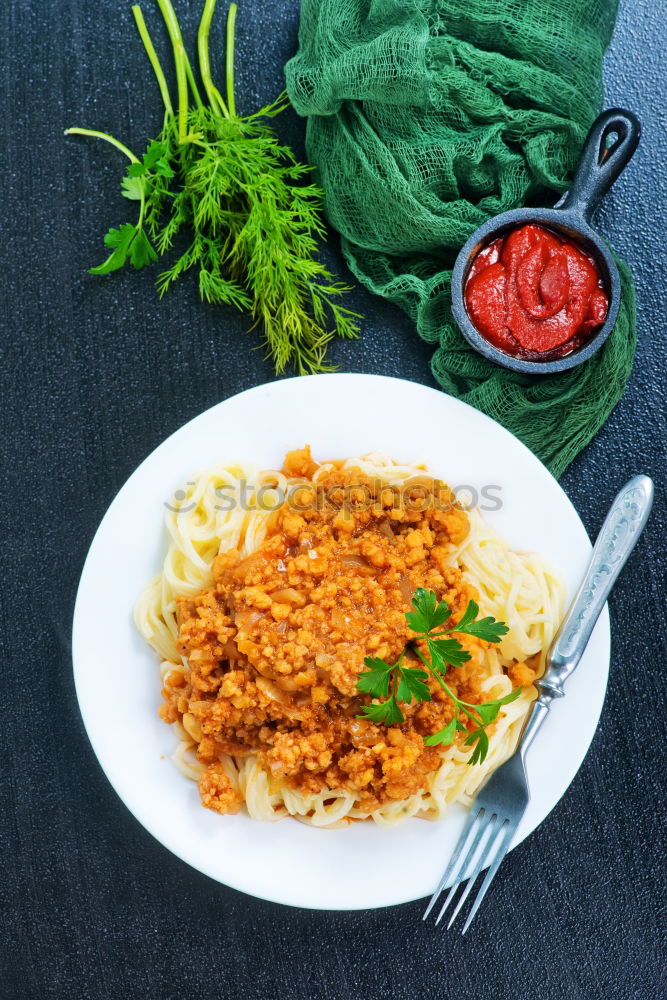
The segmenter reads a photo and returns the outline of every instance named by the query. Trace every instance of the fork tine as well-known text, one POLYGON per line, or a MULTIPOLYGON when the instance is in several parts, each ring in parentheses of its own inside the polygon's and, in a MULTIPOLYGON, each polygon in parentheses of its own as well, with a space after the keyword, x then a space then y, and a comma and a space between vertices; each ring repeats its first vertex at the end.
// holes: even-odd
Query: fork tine
POLYGON ((496 838, 497 845, 494 858, 491 863, 472 907, 466 919, 462 932, 464 935, 470 925, 495 875, 507 852, 508 846, 515 829, 515 827, 506 820, 506 829, 501 825, 501 834, 500 838, 496 838))
MULTIPOLYGON (((434 892, 423 916, 423 920, 426 920, 450 878, 452 876, 453 890, 460 883, 459 872, 461 865, 457 864, 465 846, 466 846, 484 811, 480 809, 475 813, 470 813, 455 850, 443 875, 434 892)), ((446 906, 449 901, 449 896, 447 900, 446 906)))
MULTIPOLYGON (((472 872, 468 878, 466 886, 460 896, 454 911, 449 921, 448 928, 452 925, 485 863, 489 844, 493 841, 497 832, 495 825, 497 817, 493 814, 483 826, 469 852, 464 872, 468 868, 468 863, 472 863, 482 841, 485 837, 485 842, 472 872)), ((448 903, 448 898, 436 920, 436 926, 442 918, 448 903)))

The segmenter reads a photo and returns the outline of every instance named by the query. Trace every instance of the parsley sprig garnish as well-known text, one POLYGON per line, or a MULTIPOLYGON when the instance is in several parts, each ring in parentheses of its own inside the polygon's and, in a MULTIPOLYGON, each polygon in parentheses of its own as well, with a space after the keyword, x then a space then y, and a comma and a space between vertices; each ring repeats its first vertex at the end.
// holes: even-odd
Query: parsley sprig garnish
POLYGON ((130 151, 122 147, 130 161, 121 183, 121 190, 124 197, 130 200, 139 202, 139 216, 136 223, 124 223, 118 229, 111 227, 104 238, 104 245, 113 251, 103 263, 90 269, 91 274, 106 275, 123 267, 128 259, 135 269, 140 269, 157 260, 158 256, 144 229, 147 201, 152 198, 158 185, 173 178, 175 173, 165 158, 167 150, 163 143, 153 141, 149 145, 140 162, 130 151))
POLYGON ((509 630, 507 625, 490 617, 478 619, 479 608, 476 602, 471 600, 459 621, 448 629, 443 627, 453 614, 446 601, 438 601, 435 592, 420 588, 415 591, 412 602, 413 611, 406 613, 407 623, 415 635, 395 663, 391 665, 378 657, 366 657, 364 661, 367 669, 358 676, 357 689, 377 700, 363 707, 361 718, 389 726, 399 725, 406 720, 399 705, 432 701, 427 681, 431 675, 448 695, 454 706, 454 716, 448 725, 423 741, 429 746, 445 746, 453 743, 457 731, 468 733, 463 744, 474 748, 468 763, 483 762, 490 748, 486 729, 497 717, 501 707, 515 700, 522 691, 520 687, 503 697, 480 704, 467 703, 458 697, 444 679, 448 666, 458 668, 471 659, 470 654, 453 634, 467 635, 492 643, 498 643, 509 630), (425 669, 403 666, 408 650, 424 664, 425 669), (461 720, 464 715, 476 726, 471 732, 461 720), (427 645, 428 659, 419 647, 420 641, 427 645))

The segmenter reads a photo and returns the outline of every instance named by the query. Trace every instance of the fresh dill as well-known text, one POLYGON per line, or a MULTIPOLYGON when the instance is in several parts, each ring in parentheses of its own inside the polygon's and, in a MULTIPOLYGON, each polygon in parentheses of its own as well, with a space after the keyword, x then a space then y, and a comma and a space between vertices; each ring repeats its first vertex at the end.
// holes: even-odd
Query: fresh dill
POLYGON ((71 127, 65 134, 89 136, 107 141, 125 155, 129 162, 121 183, 121 195, 138 204, 137 220, 110 229, 103 240, 110 256, 89 272, 104 276, 129 264, 139 270, 178 247, 180 251, 159 274, 157 283, 161 296, 187 271, 197 270, 200 296, 208 303, 234 306, 249 313, 262 330, 267 353, 279 374, 290 364, 300 374, 333 370, 325 361, 326 346, 335 334, 348 339, 358 335, 357 314, 342 306, 339 299, 348 290, 316 257, 317 241, 326 235, 321 213, 322 193, 314 183, 304 183, 311 168, 298 162, 290 147, 280 142, 270 122, 290 105, 285 94, 255 113, 242 117, 237 114, 234 90, 234 48, 236 5, 230 5, 227 22, 225 98, 212 79, 209 51, 209 33, 216 0, 205 0, 196 43, 201 90, 196 82, 171 0, 157 0, 172 44, 178 99, 172 103, 169 87, 140 7, 132 6, 135 22, 157 80, 164 106, 163 128, 141 158, 108 133, 71 127))

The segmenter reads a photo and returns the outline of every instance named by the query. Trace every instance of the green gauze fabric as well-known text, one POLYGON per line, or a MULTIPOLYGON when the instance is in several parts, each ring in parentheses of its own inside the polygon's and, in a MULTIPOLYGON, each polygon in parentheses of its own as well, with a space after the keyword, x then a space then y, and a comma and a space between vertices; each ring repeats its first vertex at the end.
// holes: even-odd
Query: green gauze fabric
POLYGON ((601 61, 617 14, 614 0, 302 0, 299 51, 286 67, 288 93, 298 113, 308 116, 307 149, 324 189, 327 217, 342 236, 343 252, 354 274, 370 290, 396 303, 415 320, 420 336, 438 346, 431 365, 441 388, 494 417, 524 441, 558 476, 603 424, 622 393, 629 376, 635 344, 634 296, 629 273, 622 267, 624 295, 616 328, 604 347, 591 360, 567 372, 547 377, 517 375, 490 363, 469 348, 453 324, 450 311, 450 273, 457 252, 474 229, 492 215, 525 204, 553 204, 571 176, 586 132, 602 107, 601 61))

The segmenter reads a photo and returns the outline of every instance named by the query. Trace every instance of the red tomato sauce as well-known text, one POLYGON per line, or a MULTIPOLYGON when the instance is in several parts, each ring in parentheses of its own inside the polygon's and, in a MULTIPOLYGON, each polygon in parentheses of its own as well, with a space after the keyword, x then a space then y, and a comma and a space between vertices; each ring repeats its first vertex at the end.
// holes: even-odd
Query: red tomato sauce
POLYGON ((564 240, 547 229, 530 223, 495 240, 480 251, 474 259, 465 285, 465 303, 470 319, 482 336, 505 353, 528 360, 547 360, 566 356, 586 342, 604 323, 608 308, 608 299, 599 270, 594 260, 573 243, 564 240))

